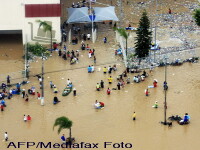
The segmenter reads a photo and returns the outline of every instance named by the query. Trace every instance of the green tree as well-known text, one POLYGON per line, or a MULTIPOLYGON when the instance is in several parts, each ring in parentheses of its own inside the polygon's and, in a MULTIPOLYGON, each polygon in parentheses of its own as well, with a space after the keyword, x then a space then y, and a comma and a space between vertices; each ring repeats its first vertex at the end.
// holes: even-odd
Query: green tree
POLYGON ((47 23, 47 22, 39 20, 35 21, 39 23, 39 28, 42 27, 43 27, 44 32, 45 32, 49 31, 50 33, 51 38, 50 36, 51 41, 50 39, 51 44, 50 42, 51 48, 51 53, 52 51, 52 26, 47 23))
POLYGON ((46 55, 50 53, 46 50, 47 48, 45 46, 41 45, 38 43, 33 44, 27 43, 27 50, 30 54, 31 53, 36 56, 42 56, 44 54, 46 56, 48 56, 46 55))
POLYGON ((129 35, 124 28, 114 28, 114 30, 116 30, 121 36, 125 38, 126 42, 126 57, 127 55, 127 49, 128 43, 127 43, 129 35))
POLYGON ((197 25, 200 26, 200 9, 195 9, 193 15, 194 18, 197 25))
POLYGON ((64 116, 57 118, 55 121, 53 128, 54 130, 54 127, 58 126, 58 134, 60 134, 60 132, 64 129, 69 129, 70 133, 69 131, 69 138, 72 139, 71 136, 72 138, 71 133, 71 129, 73 122, 66 117, 64 116))
POLYGON ((139 22, 139 26, 136 32, 137 37, 134 39, 136 39, 135 46, 135 55, 139 58, 145 57, 149 55, 149 52, 152 38, 151 36, 152 34, 150 30, 150 22, 146 11, 144 11, 141 18, 139 22))

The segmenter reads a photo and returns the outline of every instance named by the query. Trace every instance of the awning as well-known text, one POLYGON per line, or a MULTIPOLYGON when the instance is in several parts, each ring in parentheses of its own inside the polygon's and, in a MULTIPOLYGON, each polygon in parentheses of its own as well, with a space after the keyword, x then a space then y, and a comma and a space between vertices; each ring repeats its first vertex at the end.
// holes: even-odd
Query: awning
POLYGON ((95 17, 95 22, 106 21, 106 20, 119 21, 119 20, 116 15, 115 12, 115 8, 114 6, 111 6, 107 7, 94 7, 95 14, 96 18, 95 17))
POLYGON ((92 22, 93 19, 93 22, 100 22, 108 20, 117 21, 119 21, 115 13, 115 8, 114 6, 110 6, 108 7, 94 7, 94 15, 89 15, 87 7, 77 8, 68 8, 68 18, 67 23, 77 23, 92 22))
POLYGON ((91 21, 88 14, 88 9, 87 7, 83 7, 81 8, 68 8, 68 18, 67 23, 74 23, 87 22, 91 22, 91 21))

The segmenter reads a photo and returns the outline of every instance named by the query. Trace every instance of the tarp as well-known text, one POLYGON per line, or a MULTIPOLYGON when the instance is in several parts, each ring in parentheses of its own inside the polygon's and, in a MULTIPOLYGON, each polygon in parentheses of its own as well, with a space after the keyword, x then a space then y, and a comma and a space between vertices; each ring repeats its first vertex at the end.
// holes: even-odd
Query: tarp
POLYGON ((115 12, 115 8, 114 6, 111 6, 107 7, 94 7, 95 17, 96 15, 95 20, 95 22, 106 21, 106 20, 119 21, 119 20, 116 15, 115 12))
POLYGON ((94 16, 89 15, 88 13, 88 9, 87 7, 77 8, 68 8, 68 18, 67 23, 75 23, 88 22, 92 22, 93 19, 93 22, 99 22, 109 20, 115 21, 119 21, 119 20, 116 15, 115 12, 115 8, 114 6, 110 6, 108 7, 96 7, 92 8, 94 9, 94 16))
POLYGON ((91 22, 91 21, 88 14, 88 9, 87 7, 83 7, 81 8, 68 8, 68 18, 67 23, 74 23, 87 22, 91 22))

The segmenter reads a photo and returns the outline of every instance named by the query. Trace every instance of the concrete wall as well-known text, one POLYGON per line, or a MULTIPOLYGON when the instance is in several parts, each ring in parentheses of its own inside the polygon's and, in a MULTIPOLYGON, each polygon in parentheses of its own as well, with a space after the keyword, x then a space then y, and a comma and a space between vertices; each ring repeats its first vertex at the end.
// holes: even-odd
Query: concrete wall
POLYGON ((48 32, 44 32, 42 26, 40 29, 39 27, 39 23, 35 21, 37 20, 46 21, 50 24, 52 25, 52 29, 53 41, 59 43, 61 41, 60 24, 60 18, 58 17, 43 17, 37 18, 33 17, 35 18, 26 18, 25 20, 23 32, 23 43, 27 43, 25 42, 27 41, 31 43, 35 43, 36 42, 49 44, 50 42, 50 33, 48 32))
POLYGON ((59 42, 61 41, 60 24, 60 17, 51 17, 31 18, 25 18, 25 4, 59 4, 61 0, 1 0, 0 19, 0 30, 22 30, 23 36, 23 43, 29 42, 32 43, 38 42, 45 43, 50 43, 50 38, 48 38, 48 34, 42 33, 42 31, 38 32, 38 30, 39 24, 35 21, 38 20, 38 19, 42 21, 48 21, 52 22, 53 32, 55 36, 54 40, 56 41, 54 42, 59 42), (31 23, 32 25, 33 28, 31 28, 31 23))
POLYGON ((24 10, 23 0, 1 0, 0 15, 0 30, 20 30, 22 29, 23 19, 25 15, 24 10))

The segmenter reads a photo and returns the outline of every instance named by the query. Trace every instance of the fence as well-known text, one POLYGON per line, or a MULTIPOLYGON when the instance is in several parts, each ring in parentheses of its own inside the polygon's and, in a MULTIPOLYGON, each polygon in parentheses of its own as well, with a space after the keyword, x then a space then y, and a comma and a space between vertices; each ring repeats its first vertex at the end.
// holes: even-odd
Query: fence
POLYGON ((142 59, 136 58, 130 58, 130 56, 127 60, 127 66, 130 68, 137 68, 135 67, 142 69, 149 68, 152 63, 154 66, 158 66, 160 63, 165 62, 166 57, 167 59, 167 63, 172 63, 179 59, 182 61, 193 57, 196 57, 196 49, 191 49, 187 50, 173 52, 169 52, 161 53, 160 51, 156 51, 154 55, 154 52, 150 52, 150 55, 148 57, 140 58, 142 59), (140 60, 140 64, 139 62, 140 60))
POLYGON ((122 49, 123 58, 125 66, 126 68, 127 66, 127 60, 125 48, 125 43, 126 45, 125 39, 121 36, 120 35, 117 31, 115 31, 116 33, 116 43, 117 41, 120 45, 121 50, 122 49))

